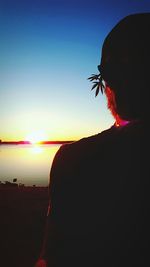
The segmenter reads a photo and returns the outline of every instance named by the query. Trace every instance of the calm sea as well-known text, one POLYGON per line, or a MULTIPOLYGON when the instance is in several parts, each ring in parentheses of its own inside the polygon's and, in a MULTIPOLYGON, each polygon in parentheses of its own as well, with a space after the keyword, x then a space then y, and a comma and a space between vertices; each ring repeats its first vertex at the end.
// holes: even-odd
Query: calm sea
POLYGON ((55 155, 60 146, 61 145, 0 145, 0 180, 3 184, 6 181, 13 182, 13 179, 17 179, 18 184, 42 186, 47 186, 49 181, 49 175, 52 162, 55 155))

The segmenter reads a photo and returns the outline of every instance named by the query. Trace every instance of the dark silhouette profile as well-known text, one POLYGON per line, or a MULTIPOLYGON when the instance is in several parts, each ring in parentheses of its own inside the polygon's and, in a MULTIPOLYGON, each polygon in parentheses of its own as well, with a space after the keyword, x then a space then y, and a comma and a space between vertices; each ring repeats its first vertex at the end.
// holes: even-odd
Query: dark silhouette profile
POLYGON ((49 192, 50 198, 47 227, 41 257, 46 261, 40 260, 37 266, 44 266, 47 262, 47 266, 79 267, 94 266, 149 266, 150 262, 149 252, 150 248, 150 168, 149 157, 150 149, 149 120, 150 62, 150 13, 132 14, 119 21, 106 37, 103 44, 101 61, 98 67, 100 74, 89 77, 91 81, 95 81, 94 86, 97 95, 100 90, 106 94, 108 101, 108 106, 116 120, 115 124, 110 128, 100 133, 63 146, 57 152, 51 168, 49 192))

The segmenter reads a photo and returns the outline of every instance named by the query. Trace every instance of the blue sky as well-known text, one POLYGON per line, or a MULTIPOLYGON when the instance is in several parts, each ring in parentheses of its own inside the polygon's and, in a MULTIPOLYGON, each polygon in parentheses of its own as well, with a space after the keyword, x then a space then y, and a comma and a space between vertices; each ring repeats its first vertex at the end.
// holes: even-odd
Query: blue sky
POLYGON ((26 139, 31 133, 35 133, 41 131, 45 132, 45 137, 51 140, 62 139, 78 139, 84 136, 95 134, 111 126, 114 121, 106 107, 106 101, 104 96, 100 95, 96 98, 93 91, 90 91, 91 85, 87 78, 93 73, 97 73, 97 66, 100 61, 102 43, 107 34, 118 21, 125 16, 132 13, 146 12, 150 12, 150 0, 97 1, 93 0, 87 1, 78 0, 74 1, 31 0, 21 1, 0 0, 0 34, 1 38, 0 47, 0 118, 1 125, 0 134, 0 139, 5 140, 11 140, 15 139, 20 140, 26 139))

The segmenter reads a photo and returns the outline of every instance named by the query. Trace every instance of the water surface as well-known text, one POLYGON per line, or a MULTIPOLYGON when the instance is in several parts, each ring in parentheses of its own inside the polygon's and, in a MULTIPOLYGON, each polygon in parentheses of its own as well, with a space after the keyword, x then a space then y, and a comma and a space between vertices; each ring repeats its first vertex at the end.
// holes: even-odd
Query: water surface
POLYGON ((31 185, 43 186, 47 186, 49 181, 49 175, 51 167, 52 162, 55 155, 60 146, 61 145, 0 145, 0 181, 4 183, 6 181, 12 182, 15 177, 18 184, 31 185))

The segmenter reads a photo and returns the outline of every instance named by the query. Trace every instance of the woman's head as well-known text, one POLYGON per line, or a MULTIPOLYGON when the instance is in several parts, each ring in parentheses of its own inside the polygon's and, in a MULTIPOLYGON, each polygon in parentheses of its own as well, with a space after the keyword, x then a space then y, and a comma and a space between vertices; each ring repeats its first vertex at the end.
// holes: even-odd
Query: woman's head
POLYGON ((111 31, 106 38, 103 45, 101 62, 100 69, 102 77, 105 81, 109 88, 114 91, 115 97, 115 105, 116 112, 122 119, 129 120, 136 119, 147 116, 149 103, 149 96, 150 84, 149 80, 150 74, 150 32, 149 34, 150 26, 150 13, 144 13, 142 14, 136 14, 130 15, 121 20, 111 31))

